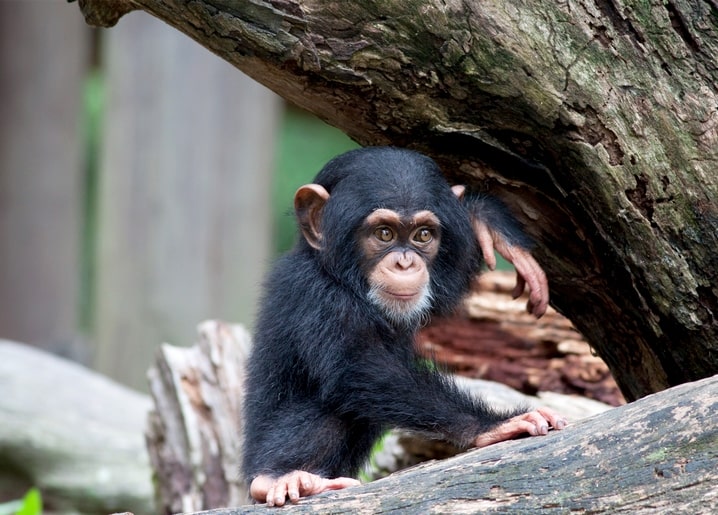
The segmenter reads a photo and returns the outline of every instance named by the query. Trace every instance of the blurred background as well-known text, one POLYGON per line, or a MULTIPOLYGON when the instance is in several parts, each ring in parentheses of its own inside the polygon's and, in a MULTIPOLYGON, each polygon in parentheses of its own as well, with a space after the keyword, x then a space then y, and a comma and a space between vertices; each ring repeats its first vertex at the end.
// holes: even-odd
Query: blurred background
POLYGON ((263 275, 274 257, 292 246, 296 229, 290 212, 295 188, 309 181, 330 157, 357 146, 343 134, 290 105, 179 32, 145 13, 130 13, 109 31, 87 27, 76 4, 46 0, 1 0, 0 5, 0 338, 20 341, 82 363, 134 388, 146 392, 146 371, 159 344, 192 345, 197 324, 204 319, 218 318, 251 326, 263 275))

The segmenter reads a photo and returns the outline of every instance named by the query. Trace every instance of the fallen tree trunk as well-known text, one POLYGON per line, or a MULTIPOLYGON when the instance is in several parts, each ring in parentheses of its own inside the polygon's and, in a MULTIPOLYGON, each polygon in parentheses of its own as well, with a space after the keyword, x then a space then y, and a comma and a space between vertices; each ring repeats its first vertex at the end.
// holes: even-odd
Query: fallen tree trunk
MULTIPOLYGON (((565 430, 540 437, 502 443, 442 461, 424 464, 362 486, 309 498, 281 510, 293 513, 470 513, 496 511, 516 513, 567 513, 669 513, 704 514, 715 513, 718 506, 718 428, 714 417, 718 410, 718 375, 710 378, 676 387, 570 425, 565 430)), ((207 515, 229 515, 266 512, 265 506, 248 506, 239 508, 212 510, 207 515)))
MULTIPOLYGON (((713 419, 718 408, 718 376, 677 387, 575 423, 547 437, 508 442, 443 461, 426 464, 350 490, 318 496, 286 509, 302 512, 458 512, 502 510, 525 512, 540 510, 597 512, 712 513, 718 506, 718 427, 713 419)), ((82 513, 106 513, 126 508, 138 514, 153 513, 149 468, 140 436, 149 405, 147 397, 131 392, 80 366, 13 342, 0 342, 0 485, 10 474, 40 488, 49 509, 82 513)), ((236 330, 227 331, 217 324, 213 332, 205 323, 202 360, 191 360, 198 350, 166 351, 160 362, 171 366, 163 375, 166 386, 175 385, 162 394, 162 420, 175 424, 164 443, 179 444, 176 456, 187 457, 184 470, 186 482, 203 502, 212 497, 202 495, 219 480, 237 482, 233 461, 237 459, 237 434, 232 427, 237 408, 222 408, 222 385, 234 384, 232 367, 209 370, 204 366, 224 363, 228 351, 220 349, 225 334, 236 340, 236 330), (181 370, 193 370, 198 364, 201 375, 182 375, 181 370), (212 416, 222 418, 225 424, 210 423, 212 416)), ((261 505, 212 511, 216 515, 265 511, 261 505)), ((499 388, 488 394, 509 403, 517 401, 499 388)), ((553 407, 567 404, 565 399, 554 401, 553 407)), ((228 493, 233 488, 230 483, 220 488, 228 493)), ((241 501, 227 497, 227 504, 241 501)), ((230 392, 225 399, 237 399, 230 392)))

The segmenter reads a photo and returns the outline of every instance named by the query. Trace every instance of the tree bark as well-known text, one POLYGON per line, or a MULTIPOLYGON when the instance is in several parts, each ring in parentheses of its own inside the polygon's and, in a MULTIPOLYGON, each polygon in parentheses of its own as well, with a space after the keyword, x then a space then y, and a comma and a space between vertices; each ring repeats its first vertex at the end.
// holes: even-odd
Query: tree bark
POLYGON ((158 513, 168 514, 201 510, 210 507, 246 504, 249 498, 248 489, 240 478, 242 393, 245 361, 250 343, 248 332, 240 325, 231 326, 217 321, 206 321, 199 325, 200 342, 188 349, 164 344, 158 353, 156 365, 149 370, 150 390, 156 407, 149 415, 146 439, 158 497, 158 513))
POLYGON ((718 6, 714 0, 669 0, 664 2, 523 0, 518 2, 457 1, 337 2, 326 0, 241 0, 230 2, 191 0, 80 0, 88 22, 106 26, 115 23, 125 10, 141 8, 173 25, 287 99, 311 111, 363 144, 392 144, 419 149, 436 158, 450 179, 494 192, 506 200, 537 242, 536 255, 550 277, 553 305, 572 320, 608 364, 629 401, 670 386, 712 375, 718 370, 718 220, 716 165, 718 158, 718 6))
MULTIPOLYGON (((539 437, 501 443, 442 461, 424 464, 362 486, 306 499, 282 510, 292 513, 480 513, 495 511, 517 513, 661 513, 710 514, 718 508, 718 428, 714 419, 718 404, 718 376, 673 388, 571 425, 562 431, 539 437)), ((209 515, 227 515, 268 512, 263 505, 205 512, 209 515)))

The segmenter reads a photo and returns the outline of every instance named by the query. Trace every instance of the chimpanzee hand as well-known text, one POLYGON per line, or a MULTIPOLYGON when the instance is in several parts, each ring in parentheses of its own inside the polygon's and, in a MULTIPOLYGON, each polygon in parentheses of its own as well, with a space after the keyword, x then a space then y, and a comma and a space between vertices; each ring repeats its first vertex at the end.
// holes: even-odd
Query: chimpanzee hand
POLYGON ((361 484, 358 480, 344 477, 329 479, 304 471, 296 470, 277 478, 266 475, 257 476, 251 483, 250 490, 251 497, 260 502, 265 501, 268 506, 284 506, 287 496, 292 503, 296 503, 300 497, 305 497, 331 490, 337 490, 361 484))
POLYGON ((546 312, 549 300, 549 292, 547 279, 543 270, 528 251, 516 245, 512 245, 500 234, 481 221, 474 219, 473 226, 482 251, 483 256, 488 268, 492 270, 496 267, 495 250, 515 267, 517 274, 517 282, 512 294, 514 298, 518 298, 523 292, 527 284, 529 288, 529 299, 526 310, 539 318, 546 312))
POLYGON ((533 436, 546 435, 551 427, 559 430, 565 428, 567 424, 566 420, 560 415, 550 408, 543 407, 536 410, 514 417, 510 419, 486 433, 479 435, 474 441, 474 447, 483 447, 506 440, 512 439, 525 434, 533 436))

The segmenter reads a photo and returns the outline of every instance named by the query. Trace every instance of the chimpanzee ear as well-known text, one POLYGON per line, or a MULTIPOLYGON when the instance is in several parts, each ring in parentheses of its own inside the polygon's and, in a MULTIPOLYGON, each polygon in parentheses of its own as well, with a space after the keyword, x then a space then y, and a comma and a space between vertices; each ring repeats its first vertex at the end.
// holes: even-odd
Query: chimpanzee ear
POLYGON ((451 189, 455 196, 460 200, 462 200, 464 196, 466 188, 464 185, 455 185, 451 187, 451 189))
POLYGON ((317 184, 307 184, 299 188, 295 194, 294 203, 295 211, 303 236, 312 247, 319 250, 321 248, 323 236, 321 230, 321 216, 323 208, 330 196, 324 187, 317 184))

